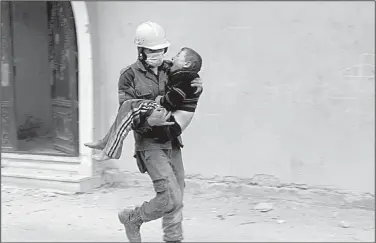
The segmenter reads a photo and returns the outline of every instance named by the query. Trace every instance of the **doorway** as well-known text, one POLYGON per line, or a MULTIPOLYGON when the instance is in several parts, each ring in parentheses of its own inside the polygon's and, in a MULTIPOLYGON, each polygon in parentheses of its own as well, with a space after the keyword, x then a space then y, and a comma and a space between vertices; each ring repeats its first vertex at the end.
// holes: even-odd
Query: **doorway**
POLYGON ((75 22, 70 2, 34 1, 30 2, 24 1, 6 2, 2 1, 1 20, 2 33, 1 74, 2 93, 1 97, 2 119, 2 148, 3 152, 9 152, 74 156, 78 156, 78 61, 75 22))

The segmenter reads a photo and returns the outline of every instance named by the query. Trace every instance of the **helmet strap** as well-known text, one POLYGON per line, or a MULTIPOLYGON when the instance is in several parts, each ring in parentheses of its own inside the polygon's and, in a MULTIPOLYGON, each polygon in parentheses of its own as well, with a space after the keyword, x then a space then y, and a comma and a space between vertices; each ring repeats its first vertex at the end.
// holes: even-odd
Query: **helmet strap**
POLYGON ((143 62, 147 59, 146 54, 144 52, 144 48, 142 47, 138 47, 138 59, 143 62))

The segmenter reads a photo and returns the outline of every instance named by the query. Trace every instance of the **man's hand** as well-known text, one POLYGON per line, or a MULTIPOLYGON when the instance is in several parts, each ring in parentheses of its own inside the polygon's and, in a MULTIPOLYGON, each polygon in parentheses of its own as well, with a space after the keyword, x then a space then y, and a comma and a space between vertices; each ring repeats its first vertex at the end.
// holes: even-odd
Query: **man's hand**
POLYGON ((198 88, 197 89, 195 93, 196 94, 200 92, 202 92, 203 88, 203 83, 200 77, 199 77, 195 79, 191 82, 191 86, 194 87, 198 88))
POLYGON ((172 125, 175 123, 173 122, 167 122, 171 115, 171 112, 169 112, 165 109, 161 107, 154 110, 151 115, 147 118, 147 123, 151 126, 161 126, 172 125))

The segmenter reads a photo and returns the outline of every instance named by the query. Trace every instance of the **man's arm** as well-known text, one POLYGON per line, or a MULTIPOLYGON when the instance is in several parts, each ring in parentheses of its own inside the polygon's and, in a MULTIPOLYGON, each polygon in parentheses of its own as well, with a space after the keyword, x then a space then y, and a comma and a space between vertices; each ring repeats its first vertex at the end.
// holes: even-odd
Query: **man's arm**
POLYGON ((126 68, 121 71, 121 74, 118 83, 118 98, 120 107, 122 105, 124 101, 131 99, 137 99, 134 87, 134 74, 131 68, 126 68))
MULTIPOLYGON (((118 83, 118 98, 120 107, 118 108, 120 109, 125 101, 132 99, 137 99, 137 98, 134 86, 134 73, 131 68, 126 68, 121 71, 121 74, 118 83)), ((147 122, 141 122, 137 128, 134 129, 136 129, 138 133, 142 134, 143 133, 149 132, 151 129, 147 122)))
POLYGON ((195 94, 202 93, 203 89, 203 82, 201 78, 199 77, 195 78, 191 83, 191 86, 197 88, 195 94))
MULTIPOLYGON (((134 74, 131 68, 127 68, 122 70, 118 83, 118 98, 120 107, 126 100, 134 99, 138 99, 136 93, 134 86, 134 74)), ((140 124, 136 129, 138 133, 143 133, 148 132, 152 130, 152 126, 161 126, 170 125, 173 123, 167 121, 170 116, 170 113, 160 113, 154 114, 147 118, 145 122, 140 124)))

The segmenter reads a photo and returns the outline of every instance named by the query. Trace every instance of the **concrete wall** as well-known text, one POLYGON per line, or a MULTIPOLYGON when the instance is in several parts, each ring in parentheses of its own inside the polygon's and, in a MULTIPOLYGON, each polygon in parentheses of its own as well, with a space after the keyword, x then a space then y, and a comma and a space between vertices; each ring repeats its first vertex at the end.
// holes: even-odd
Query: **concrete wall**
POLYGON ((15 86, 16 98, 17 122, 18 126, 25 124, 28 115, 43 121, 43 125, 41 133, 48 132, 52 125, 51 96, 51 87, 50 85, 51 75, 48 57, 48 27, 46 10, 47 6, 45 2, 14 2, 13 21, 13 35, 14 63, 16 67, 15 86))
MULTIPOLYGON (((136 49, 133 44, 133 37, 136 26, 147 19, 163 25, 172 44, 168 54, 173 55, 183 46, 192 47, 202 55, 204 62, 202 77, 205 83, 205 90, 195 117, 190 127, 186 130, 183 138, 186 146, 183 151, 187 174, 200 174, 206 177, 221 176, 233 176, 250 178, 258 174, 271 175, 286 183, 302 183, 311 186, 331 187, 361 192, 374 192, 374 78, 364 77, 374 75, 374 67, 365 65, 355 66, 366 62, 375 63, 366 55, 360 60, 362 54, 375 52, 374 2, 178 2, 96 2, 88 3, 94 38, 93 42, 96 96, 96 138, 104 134, 109 127, 117 111, 117 84, 120 70, 136 60, 136 49)), ((125 141, 122 160, 109 163, 124 170, 138 171, 133 158, 133 137, 125 141)))

